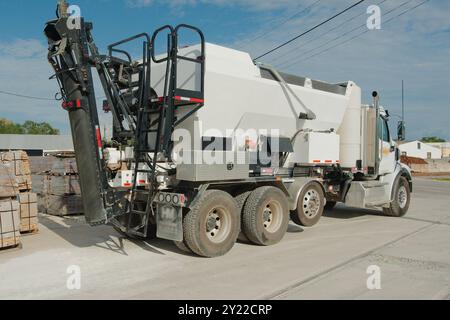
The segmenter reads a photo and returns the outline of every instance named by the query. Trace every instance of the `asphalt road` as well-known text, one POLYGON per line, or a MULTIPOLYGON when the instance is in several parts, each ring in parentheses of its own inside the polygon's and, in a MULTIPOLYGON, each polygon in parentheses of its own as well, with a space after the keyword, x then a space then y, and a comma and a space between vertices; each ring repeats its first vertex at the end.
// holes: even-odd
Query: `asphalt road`
POLYGON ((103 299, 358 299, 450 299, 450 182, 416 179, 410 213, 404 218, 385 217, 375 211, 338 207, 325 215, 317 226, 305 229, 291 224, 287 235, 281 243, 272 247, 259 247, 239 242, 228 255, 214 259, 205 259, 181 253, 171 242, 162 240, 142 242, 123 239, 110 227, 91 228, 78 219, 63 219, 52 217, 42 217, 40 234, 23 237, 23 250, 0 251, 0 299, 103 299), (68 266, 77 265, 81 273, 81 289, 72 291, 67 288, 68 266), (378 266, 380 289, 368 290, 367 283, 369 266, 378 266))

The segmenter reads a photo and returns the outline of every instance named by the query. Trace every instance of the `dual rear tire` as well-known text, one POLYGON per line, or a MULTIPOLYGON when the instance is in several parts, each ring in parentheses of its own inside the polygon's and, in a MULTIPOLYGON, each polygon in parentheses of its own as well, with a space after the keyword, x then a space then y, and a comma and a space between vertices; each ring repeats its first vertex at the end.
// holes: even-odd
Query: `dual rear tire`
POLYGON ((276 244, 281 241, 287 230, 289 222, 288 200, 282 191, 274 187, 261 187, 251 192, 247 192, 234 198, 226 192, 218 190, 205 191, 183 218, 183 227, 184 241, 174 243, 182 252, 193 253, 203 257, 216 257, 224 255, 230 251, 236 242, 242 230, 241 238, 247 239, 255 244, 265 246, 276 244))
POLYGON ((247 238, 253 243, 258 245, 265 246, 273 245, 279 243, 285 235, 289 224, 289 211, 287 198, 281 190, 275 187, 268 186, 261 187, 253 191, 249 196, 243 207, 242 214, 242 231, 247 238))
POLYGON ((240 229, 240 220, 237 203, 233 197, 224 191, 216 190, 209 190, 204 192, 191 209, 183 218, 183 229, 184 239, 183 243, 178 243, 178 247, 185 252, 188 247, 194 253, 200 256, 207 257, 216 257, 221 256, 230 251, 236 242, 240 229))

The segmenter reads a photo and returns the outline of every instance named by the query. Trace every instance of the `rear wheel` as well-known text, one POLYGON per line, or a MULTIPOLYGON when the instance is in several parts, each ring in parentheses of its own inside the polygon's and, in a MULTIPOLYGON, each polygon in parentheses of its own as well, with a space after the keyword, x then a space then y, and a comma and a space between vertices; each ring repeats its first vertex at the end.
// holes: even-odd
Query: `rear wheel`
POLYGON ((390 208, 383 208, 384 214, 388 216, 396 217, 400 217, 404 216, 407 212, 409 208, 410 202, 410 189, 408 180, 404 177, 400 177, 395 184, 393 192, 393 199, 390 205, 390 208))
POLYGON ((277 188, 268 186, 259 188, 253 191, 248 198, 244 206, 242 218, 242 228, 245 235, 250 241, 256 244, 266 246, 275 244, 281 241, 285 235, 289 224, 288 205, 287 199, 283 192, 277 188))
POLYGON ((325 203, 324 193, 321 187, 318 183, 314 182, 310 182, 305 186, 301 192, 299 197, 297 206, 297 210, 291 212, 291 217, 292 221, 298 225, 309 227, 314 225, 318 223, 323 213, 324 209, 324 201, 325 203))
MULTIPOLYGON (((251 193, 251 191, 247 191, 235 197, 236 203, 237 201, 239 215, 242 216, 243 209, 245 204, 246 203, 248 198, 251 193)), ((242 223, 241 226, 240 232, 238 238, 239 241, 244 242, 249 242, 249 240, 244 233, 242 227, 242 223)))
POLYGON ((185 244, 195 253, 204 257, 215 257, 223 255, 230 251, 237 240, 240 228, 239 226, 240 222, 237 204, 233 197, 224 191, 214 190, 208 190, 203 193, 197 202, 185 216, 183 225, 185 244))

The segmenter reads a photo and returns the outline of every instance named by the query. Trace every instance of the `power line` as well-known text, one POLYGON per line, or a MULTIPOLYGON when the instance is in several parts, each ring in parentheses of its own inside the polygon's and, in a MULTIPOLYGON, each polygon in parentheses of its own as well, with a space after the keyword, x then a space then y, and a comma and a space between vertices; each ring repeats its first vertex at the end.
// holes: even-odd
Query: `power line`
POLYGON ((21 98, 29 99, 33 100, 50 101, 56 101, 56 99, 54 99, 39 97, 31 96, 22 94, 5 91, 0 90, 0 94, 6 95, 13 96, 21 98))
POLYGON ((365 1, 366 0, 361 0, 347 8, 331 17, 317 25, 313 27, 299 35, 293 38, 274 48, 261 55, 254 59, 255 61, 291 43, 301 37, 309 33, 323 25, 343 14, 348 11, 365 1))
POLYGON ((299 11, 293 15, 288 18, 284 20, 280 23, 274 26, 269 30, 266 32, 259 35, 240 46, 241 48, 246 47, 257 40, 258 40, 266 36, 271 33, 276 29, 284 25, 288 22, 301 15, 305 12, 309 10, 322 0, 318 0, 313 3, 307 7, 299 11))
MULTIPOLYGON (((276 61, 283 57, 284 57, 294 52, 298 54, 298 50, 302 47, 306 46, 320 39, 324 36, 350 22, 356 19, 361 16, 365 15, 367 13, 363 12, 362 12, 346 20, 332 28, 321 34, 316 36, 312 39, 309 41, 304 42, 302 45, 295 47, 288 51, 274 58, 273 61, 276 61)), ((389 0, 383 0, 375 5, 379 6, 388 1, 389 0)))
MULTIPOLYGON (((6 91, 0 90, 0 94, 12 96, 20 98, 33 100, 46 101, 60 101, 57 99, 53 98, 53 99, 26 95, 24 94, 17 93, 6 91)), ((96 100, 102 100, 106 98, 106 96, 104 96, 96 98, 96 100)))
MULTIPOLYGON (((304 59, 300 59, 293 63, 288 65, 288 67, 292 66, 298 63, 298 62, 305 61, 309 60, 319 55, 329 51, 332 49, 347 43, 365 34, 371 30, 368 29, 342 42, 338 43, 337 44, 305 58, 304 59)), ((392 17, 384 22, 384 24, 387 24, 397 18, 409 12, 418 8, 431 0, 425 0, 417 5, 410 8, 404 11, 397 15, 392 17)), ((412 0, 408 1, 411 2, 412 0)))
MULTIPOLYGON (((361 28, 361 27, 366 28, 366 24, 362 24, 326 42, 325 42, 318 46, 309 50, 298 53, 304 55, 317 50, 318 49, 322 48, 335 41, 346 36, 347 35, 361 28)), ((293 62, 288 60, 283 63, 276 65, 280 68, 286 66, 290 66, 298 62, 302 60, 302 57, 298 57, 300 58, 294 59, 294 63, 293 62)), ((410 3, 414 0, 409 0, 404 2, 398 6, 386 12, 384 15, 387 15, 409 3, 410 3)), ((368 29, 365 31, 369 31, 368 29)))

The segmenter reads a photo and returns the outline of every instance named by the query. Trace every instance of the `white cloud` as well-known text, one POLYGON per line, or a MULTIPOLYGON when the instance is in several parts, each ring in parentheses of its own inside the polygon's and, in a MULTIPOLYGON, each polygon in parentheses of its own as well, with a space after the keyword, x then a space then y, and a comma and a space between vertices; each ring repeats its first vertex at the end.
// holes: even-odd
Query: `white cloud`
MULTIPOLYGON (((52 99, 59 90, 56 80, 49 80, 49 77, 53 74, 53 70, 47 61, 47 49, 43 41, 35 39, 16 39, 10 42, 0 42, 0 90, 43 98, 52 99)), ((27 120, 32 120, 40 122, 48 122, 53 126, 61 130, 62 133, 66 134, 70 133, 70 127, 67 112, 61 108, 61 102, 57 101, 47 101, 27 99, 6 95, 0 94, 0 116, 21 123, 27 120)), ((103 126, 110 125, 110 117, 101 112, 99 115, 103 126)), ((103 96, 102 92, 98 91, 97 96, 103 96)), ((97 83, 96 88, 101 88, 97 83)), ((101 110, 101 103, 99 107, 101 110)))
POLYGON ((17 39, 10 43, 0 43, 0 54, 10 56, 21 58, 28 58, 32 57, 41 56, 45 54, 47 49, 41 42, 35 39, 17 39))

